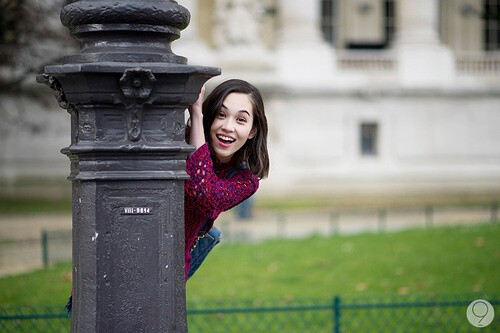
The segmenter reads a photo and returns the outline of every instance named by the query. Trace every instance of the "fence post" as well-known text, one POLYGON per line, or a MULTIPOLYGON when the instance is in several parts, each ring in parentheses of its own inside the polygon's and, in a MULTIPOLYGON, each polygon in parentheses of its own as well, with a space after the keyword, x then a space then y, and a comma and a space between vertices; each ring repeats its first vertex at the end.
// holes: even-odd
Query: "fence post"
POLYGON ((339 333, 341 332, 340 327, 340 317, 341 315, 340 310, 341 304, 341 300, 339 296, 334 296, 333 305, 333 319, 334 329, 334 333, 339 333))
POLYGON ((333 212, 331 212, 329 222, 330 220, 330 234, 337 235, 338 235, 339 231, 339 213, 333 212))
POLYGON ((277 217, 277 234, 278 232, 277 238, 287 238, 285 237, 286 227, 286 218, 284 213, 282 212, 280 212, 277 217))
POLYGON ((497 216, 498 210, 498 202, 496 201, 494 201, 491 206, 491 222, 496 222, 498 219, 498 214, 497 216))
POLYGON ((385 229, 386 224, 387 212, 385 209, 381 209, 378 213, 378 228, 379 232, 383 232, 385 229))
POLYGON ((433 222, 433 208, 431 205, 427 205, 425 208, 425 226, 427 227, 431 227, 433 222))
POLYGON ((45 269, 48 268, 49 259, 48 254, 48 235, 46 230, 42 230, 41 241, 42 239, 41 245, 42 243, 42 258, 43 266, 45 269))
POLYGON ((232 228, 231 220, 225 221, 226 220, 222 220, 220 224, 222 229, 222 233, 224 237, 225 241, 226 241, 229 243, 230 243, 234 242, 232 228))

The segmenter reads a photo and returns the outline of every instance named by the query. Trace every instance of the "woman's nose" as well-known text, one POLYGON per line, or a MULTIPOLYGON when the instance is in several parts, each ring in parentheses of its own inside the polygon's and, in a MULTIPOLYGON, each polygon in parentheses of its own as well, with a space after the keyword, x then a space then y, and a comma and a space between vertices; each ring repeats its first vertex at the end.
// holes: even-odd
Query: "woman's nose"
POLYGON ((226 131, 230 132, 234 130, 234 125, 233 121, 229 118, 226 118, 222 125, 222 129, 226 131))

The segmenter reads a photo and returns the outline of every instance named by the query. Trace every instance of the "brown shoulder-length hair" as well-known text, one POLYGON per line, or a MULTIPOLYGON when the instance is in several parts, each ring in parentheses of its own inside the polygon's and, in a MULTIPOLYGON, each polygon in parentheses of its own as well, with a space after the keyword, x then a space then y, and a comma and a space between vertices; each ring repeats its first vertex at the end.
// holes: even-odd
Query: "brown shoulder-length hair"
POLYGON ((210 128, 217 115, 220 111, 224 101, 229 94, 234 93, 240 93, 248 95, 251 101, 253 108, 253 126, 257 131, 255 136, 247 141, 241 149, 237 151, 233 157, 233 161, 238 162, 246 162, 253 173, 261 179, 267 177, 269 170, 269 158, 267 146, 267 139, 268 129, 267 120, 265 114, 263 99, 258 89, 246 81, 237 79, 232 79, 224 82, 219 85, 208 95, 203 104, 203 121, 205 138, 207 142, 210 142, 210 128))

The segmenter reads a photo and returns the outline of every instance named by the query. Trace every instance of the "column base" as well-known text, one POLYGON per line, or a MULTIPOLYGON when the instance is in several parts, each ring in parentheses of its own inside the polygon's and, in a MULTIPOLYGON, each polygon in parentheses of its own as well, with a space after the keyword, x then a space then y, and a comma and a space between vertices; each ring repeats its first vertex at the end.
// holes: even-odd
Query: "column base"
POLYGON ((283 43, 277 47, 276 56, 276 61, 278 73, 286 85, 296 86, 311 85, 327 85, 334 80, 337 71, 335 51, 327 45, 322 43, 283 43))
POLYGON ((425 46, 417 45, 405 45, 398 47, 397 52, 398 58, 398 73, 401 84, 406 87, 442 87, 451 86, 455 80, 455 60, 451 51, 446 47, 438 45, 425 46))

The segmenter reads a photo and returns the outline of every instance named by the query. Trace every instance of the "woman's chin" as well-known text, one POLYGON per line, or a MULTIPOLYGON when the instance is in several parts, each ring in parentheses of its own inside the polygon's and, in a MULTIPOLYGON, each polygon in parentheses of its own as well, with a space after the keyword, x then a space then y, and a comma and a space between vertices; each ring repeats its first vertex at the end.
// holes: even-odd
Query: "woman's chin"
POLYGON ((234 154, 222 151, 222 153, 219 149, 215 149, 214 153, 220 163, 226 163, 230 162, 234 154))

